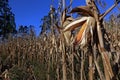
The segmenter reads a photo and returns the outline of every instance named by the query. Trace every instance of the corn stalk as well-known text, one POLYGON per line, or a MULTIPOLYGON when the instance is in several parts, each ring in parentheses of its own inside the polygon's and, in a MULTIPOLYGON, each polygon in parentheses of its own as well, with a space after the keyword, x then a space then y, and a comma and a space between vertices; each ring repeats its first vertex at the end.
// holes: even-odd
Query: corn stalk
MULTIPOLYGON (((74 42, 73 40, 74 45, 79 44, 80 44, 80 47, 83 48, 84 48, 85 45, 87 45, 87 41, 89 44, 89 40, 88 42, 87 40, 89 35, 90 36, 92 37, 91 39, 91 43, 94 43, 98 45, 96 46, 98 49, 101 55, 103 62, 104 69, 106 80, 108 80, 112 79, 114 75, 112 69, 109 58, 107 54, 107 52, 104 47, 104 43, 103 36, 104 33, 102 33, 101 28, 103 27, 102 24, 102 19, 117 5, 119 1, 116 3, 109 9, 100 17, 100 12, 94 0, 86 0, 86 2, 87 6, 83 6, 77 7, 73 9, 72 10, 70 13, 74 13, 76 12, 84 17, 80 18, 81 19, 77 19, 73 21, 65 27, 63 31, 64 31, 64 32, 73 30, 77 27, 82 26, 80 30, 76 36, 75 37, 74 42), (97 42, 93 40, 93 37, 94 37, 93 34, 97 34, 97 37, 95 38, 99 38, 96 40, 99 40, 97 44, 97 42), (97 27, 95 30, 95 23, 97 27), (93 31, 95 31, 98 33, 93 33, 93 31), (85 17, 83 16, 87 16, 85 17), (91 21, 93 22, 90 22, 91 21)), ((92 80, 93 80, 93 70, 91 66, 90 66, 89 73, 89 79, 92 80)), ((93 60, 91 54, 89 57, 89 65, 93 65, 92 64, 93 60)), ((96 62, 95 63, 97 68, 99 72, 101 79, 103 79, 103 77, 101 75, 101 71, 100 73, 99 68, 96 62)))

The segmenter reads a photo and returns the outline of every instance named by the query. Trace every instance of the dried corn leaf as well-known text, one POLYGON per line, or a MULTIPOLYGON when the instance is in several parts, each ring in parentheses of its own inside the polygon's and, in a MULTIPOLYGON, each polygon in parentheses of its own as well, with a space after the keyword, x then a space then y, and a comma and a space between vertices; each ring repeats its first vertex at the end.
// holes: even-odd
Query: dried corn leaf
POLYGON ((86 0, 86 4, 89 5, 91 2, 91 0, 86 0))
POLYGON ((114 75, 112 69, 109 58, 108 57, 108 56, 105 51, 101 54, 103 54, 105 59, 106 64, 105 64, 109 74, 110 78, 112 79, 114 75))
POLYGON ((68 21, 72 21, 75 20, 71 17, 67 17, 66 20, 68 21))
POLYGON ((66 15, 66 11, 65 10, 62 12, 61 21, 62 19, 62 25, 64 23, 66 15))
POLYGON ((88 6, 78 6, 80 7, 73 8, 70 13, 77 13, 84 16, 93 16, 93 14, 90 7, 88 6))
POLYGON ((62 13, 61 17, 61 21, 63 25, 66 20, 70 20, 70 21, 74 19, 70 16, 66 14, 67 12, 66 13, 67 9, 65 9, 62 13))
POLYGON ((105 49, 100 47, 100 43, 98 46, 98 47, 102 57, 102 59, 104 63, 102 64, 104 64, 106 68, 104 69, 107 69, 108 72, 111 79, 112 79, 114 75, 112 69, 111 64, 110 66, 110 61, 107 54, 106 55, 105 49))

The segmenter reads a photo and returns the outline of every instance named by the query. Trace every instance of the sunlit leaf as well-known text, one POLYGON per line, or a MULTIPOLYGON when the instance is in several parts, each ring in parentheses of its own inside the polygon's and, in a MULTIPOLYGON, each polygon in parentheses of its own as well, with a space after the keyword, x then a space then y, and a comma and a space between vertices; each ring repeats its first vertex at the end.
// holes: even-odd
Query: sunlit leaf
POLYGON ((87 17, 82 17, 82 18, 75 20, 66 26, 63 31, 65 32, 66 31, 70 31, 76 28, 77 27, 81 26, 87 19, 87 17))

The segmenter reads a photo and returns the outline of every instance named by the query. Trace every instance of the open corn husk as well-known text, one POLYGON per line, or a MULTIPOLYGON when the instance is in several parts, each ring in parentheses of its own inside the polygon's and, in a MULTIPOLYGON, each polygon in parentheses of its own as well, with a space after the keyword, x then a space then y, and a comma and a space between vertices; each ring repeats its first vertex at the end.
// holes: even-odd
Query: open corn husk
POLYGON ((95 19, 92 17, 83 17, 81 18, 76 20, 72 22, 65 27, 63 31, 64 31, 64 32, 73 30, 78 27, 81 27, 78 33, 77 33, 73 42, 75 44, 80 44, 81 47, 82 45, 82 47, 86 45, 88 41, 88 38, 92 35, 94 34, 92 33, 94 29, 95 25, 95 19))

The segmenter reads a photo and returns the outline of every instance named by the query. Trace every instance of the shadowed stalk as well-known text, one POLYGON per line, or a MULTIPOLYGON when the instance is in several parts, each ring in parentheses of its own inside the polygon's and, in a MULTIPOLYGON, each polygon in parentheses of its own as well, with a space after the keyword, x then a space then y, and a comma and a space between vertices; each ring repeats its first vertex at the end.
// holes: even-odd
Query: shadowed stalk
POLYGON ((57 63, 56 75, 57 73, 57 80, 60 80, 60 76, 59 69, 59 65, 57 63))
POLYGON ((89 80, 93 80, 93 59, 92 55, 89 55, 89 80))
POLYGON ((105 79, 102 72, 101 71, 97 61, 95 59, 94 62, 96 66, 97 70, 101 80, 105 80, 105 79))
POLYGON ((64 41, 64 37, 62 33, 61 32, 60 39, 60 51, 62 55, 61 59, 62 57, 62 78, 63 80, 67 80, 67 74, 66 61, 66 54, 64 41))
POLYGON ((84 71, 84 51, 82 51, 81 54, 81 62, 80 75, 80 80, 83 80, 83 77, 84 73, 83 75, 84 71))
POLYGON ((62 52, 62 64, 63 76, 63 80, 67 80, 67 74, 66 61, 66 55, 64 42, 62 37, 62 44, 61 42, 62 52))
MULTIPOLYGON (((72 80, 75 80, 75 76, 74 73, 75 75, 74 70, 74 49, 72 49, 72 80)), ((73 47, 72 46, 72 48, 73 48, 73 47)))
POLYGON ((50 56, 48 56, 48 61, 47 72, 47 80, 50 80, 50 56))

